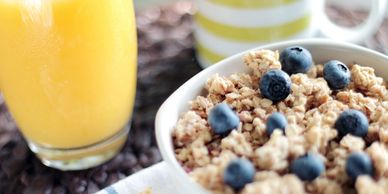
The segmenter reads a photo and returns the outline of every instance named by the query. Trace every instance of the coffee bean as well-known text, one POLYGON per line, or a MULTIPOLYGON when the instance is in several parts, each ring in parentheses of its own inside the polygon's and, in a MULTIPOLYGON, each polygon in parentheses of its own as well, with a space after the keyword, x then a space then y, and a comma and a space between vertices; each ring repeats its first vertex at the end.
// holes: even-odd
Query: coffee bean
POLYGON ((66 188, 64 186, 58 185, 57 187, 56 185, 52 191, 52 194, 66 194, 67 192, 66 188))
POLYGON ((124 158, 123 154, 118 154, 118 155, 114 157, 111 161, 108 162, 107 169, 109 171, 114 171, 119 170, 121 166, 125 161, 124 162, 124 158))
POLYGON ((10 153, 10 152, 13 148, 14 147, 17 145, 17 142, 13 140, 10 141, 4 145, 2 150, 1 151, 5 153, 10 153))
POLYGON ((160 161, 161 160, 161 156, 159 152, 156 147, 152 147, 144 152, 145 153, 140 153, 139 157, 139 161, 140 163, 143 167, 147 167, 160 161))
POLYGON ((108 174, 104 171, 97 171, 93 176, 93 180, 97 182, 96 183, 100 184, 100 185, 104 183, 104 181, 105 183, 108 177, 108 174))
POLYGON ((23 194, 33 194, 38 193, 47 194, 51 194, 53 189, 52 180, 49 176, 45 175, 37 175, 39 176, 34 177, 29 184, 28 183, 25 189, 24 188, 23 194))
POLYGON ((25 160, 27 158, 28 154, 28 149, 26 144, 22 143, 18 143, 12 150, 12 153, 15 158, 19 160, 25 160))
POLYGON ((44 166, 40 160, 35 156, 33 156, 32 163, 33 168, 36 174, 45 174, 45 172, 49 170, 46 166, 44 166))
POLYGON ((20 180, 21 183, 26 186, 30 184, 31 180, 31 178, 29 174, 25 172, 24 171, 21 175, 20 180))
MULTIPOLYGON (((3 192, 9 188, 9 186, 8 182, 2 181, 0 183, 0 191, 4 191, 3 192)), ((3 178, 0 179, 1 180, 3 180, 3 178)))
POLYGON ((118 172, 116 173, 112 173, 108 178, 106 183, 108 184, 105 186, 111 185, 126 177, 124 174, 118 172))
POLYGON ((139 164, 137 164, 131 169, 130 174, 133 174, 143 169, 143 166, 139 164))
POLYGON ((9 158, 11 159, 6 160, 1 163, 1 168, 5 173, 7 176, 8 177, 13 177, 19 173, 23 168, 24 161, 18 160, 13 158, 9 158))
POLYGON ((150 160, 151 164, 154 164, 162 160, 161 155, 157 147, 151 147, 146 153, 150 160))
POLYGON ((147 149, 150 145, 151 140, 149 131, 143 130, 136 130, 138 131, 134 131, 133 142, 134 140, 134 146, 136 149, 137 150, 142 150, 147 149))
POLYGON ((71 194, 72 193, 81 193, 85 191, 86 191, 87 187, 87 181, 78 177, 76 177, 72 179, 69 186, 68 187, 68 188, 71 194))
POLYGON ((95 193, 99 191, 100 190, 96 183, 95 183, 92 181, 88 181, 87 186, 87 192, 85 193, 95 193))
POLYGON ((133 153, 133 147, 132 149, 131 144, 129 140, 128 140, 124 146, 123 150, 122 148, 122 153, 133 153))
POLYGON ((135 155, 131 153, 125 153, 124 156, 124 162, 122 166, 123 170, 129 170, 138 163, 138 161, 135 155))
POLYGON ((143 167, 147 167, 150 163, 150 161, 147 155, 145 154, 147 153, 140 153, 139 158, 139 162, 143 167))

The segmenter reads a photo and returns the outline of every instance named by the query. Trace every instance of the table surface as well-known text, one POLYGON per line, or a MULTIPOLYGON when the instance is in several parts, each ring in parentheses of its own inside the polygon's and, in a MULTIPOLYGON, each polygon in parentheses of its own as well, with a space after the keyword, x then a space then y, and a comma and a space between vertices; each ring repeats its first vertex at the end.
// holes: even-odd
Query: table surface
MULTIPOLYGON (((12 120, 2 99, 0 97, 0 194, 17 193, 27 194, 32 193, 93 193, 121 179, 153 164, 161 160, 160 154, 156 146, 153 123, 156 112, 161 103, 179 86, 201 70, 196 60, 192 34, 192 15, 194 11, 190 2, 179 2, 174 4, 162 7, 150 8, 137 13, 138 45, 139 49, 138 68, 138 81, 136 102, 129 139, 120 154, 110 161, 98 167, 86 170, 73 172, 63 172, 43 166, 39 161, 28 149, 15 124, 12 120)), ((388 55, 388 20, 387 18, 377 33, 372 37, 364 42, 363 45, 388 55)), ((332 19, 343 25, 349 26, 357 24, 365 18, 365 14, 342 10, 330 6, 327 11, 332 19)))

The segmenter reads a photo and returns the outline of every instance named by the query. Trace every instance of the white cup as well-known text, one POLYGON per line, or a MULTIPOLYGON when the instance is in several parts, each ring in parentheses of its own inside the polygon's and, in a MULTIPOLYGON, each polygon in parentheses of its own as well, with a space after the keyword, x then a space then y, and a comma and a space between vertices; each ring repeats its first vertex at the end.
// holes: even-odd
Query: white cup
POLYGON ((371 6, 370 13, 367 19, 361 24, 355 27, 349 28, 341 27, 331 22, 328 18, 324 11, 325 0, 197 0, 195 4, 198 10, 195 16, 195 35, 197 51, 197 57, 202 67, 207 67, 226 57, 255 47, 273 42, 294 39, 317 37, 323 37, 355 43, 359 43, 371 36, 377 31, 384 18, 386 4, 386 0, 370 0, 371 6))

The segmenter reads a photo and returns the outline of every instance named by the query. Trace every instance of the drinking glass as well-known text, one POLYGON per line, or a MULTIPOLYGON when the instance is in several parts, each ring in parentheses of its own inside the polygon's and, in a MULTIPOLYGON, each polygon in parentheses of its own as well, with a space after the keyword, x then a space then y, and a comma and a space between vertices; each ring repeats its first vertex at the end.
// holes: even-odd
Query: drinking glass
POLYGON ((127 138, 129 130, 127 123, 132 113, 136 88, 136 76, 137 46, 135 22, 133 4, 130 0, 0 0, 0 87, 6 103, 13 117, 18 125, 30 148, 41 160, 45 165, 62 170, 76 170, 88 168, 98 165, 110 159, 121 149, 127 138))

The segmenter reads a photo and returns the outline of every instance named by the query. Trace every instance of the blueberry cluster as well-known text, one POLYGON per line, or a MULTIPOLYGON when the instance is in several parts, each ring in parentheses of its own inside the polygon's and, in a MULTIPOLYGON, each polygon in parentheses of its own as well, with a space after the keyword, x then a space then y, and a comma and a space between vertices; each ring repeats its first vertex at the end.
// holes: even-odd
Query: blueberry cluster
MULTIPOLYGON (((275 103, 285 99, 290 94, 291 90, 291 83, 289 75, 300 73, 307 73, 311 68, 313 64, 312 56, 308 50, 302 47, 298 46, 293 46, 285 49, 281 52, 280 57, 280 61, 282 65, 282 70, 270 70, 263 75, 260 82, 260 92, 264 97, 269 99, 275 103)), ((346 88, 349 84, 351 80, 351 74, 348 67, 343 63, 337 60, 331 60, 324 64, 323 76, 330 88, 334 90, 338 90, 346 88)))
MULTIPOLYGON (((343 112, 336 121, 334 126, 337 130, 340 137, 342 137, 348 134, 361 137, 365 137, 368 132, 369 122, 364 113, 358 110, 351 109, 343 112)), ((306 73, 311 67, 313 63, 310 52, 305 48, 298 46, 292 46, 294 47, 289 47, 282 51, 280 58, 282 69, 290 75, 297 73, 306 73)), ((324 163, 317 154, 309 153, 307 155, 300 157, 292 162, 290 170, 298 176, 302 180, 309 181, 313 180, 322 174, 325 169, 324 163)), ((351 80, 351 74, 349 69, 343 62, 336 60, 331 60, 324 64, 323 72, 323 76, 331 89, 336 90, 340 90, 346 88, 349 84, 351 80)), ((360 175, 373 175, 373 166, 371 160, 367 154, 360 152, 350 154, 346 162, 346 172, 352 179, 356 179, 360 175)), ((267 119, 267 133, 271 134, 275 128, 283 130, 286 126, 287 123, 284 116, 280 113, 274 113, 267 119)))
MULTIPOLYGON (((282 66, 282 70, 269 70, 260 78, 259 89, 262 96, 276 103, 287 98, 291 91, 291 82, 290 75, 297 73, 305 73, 309 71, 313 64, 312 56, 308 50, 299 46, 293 46, 283 50, 280 55, 280 59, 282 66)), ((336 121, 334 126, 340 137, 350 134, 355 136, 364 137, 368 134, 369 121, 365 114, 359 110, 349 109, 340 114, 336 121)), ((256 169, 251 162, 245 159, 234 159, 229 163, 224 172, 223 177, 224 182, 235 190, 240 190, 247 184, 253 181, 256 169)), ((319 154, 310 152, 291 161, 289 172, 290 171, 304 181, 312 181, 324 173, 325 169, 325 164, 319 154)), ((215 106, 209 113, 209 123, 214 133, 220 135, 227 135, 232 130, 237 128, 240 122, 239 118, 232 108, 224 103, 215 106)), ((324 64, 323 72, 323 76, 331 89, 336 90, 345 89, 349 84, 351 80, 351 74, 348 67, 343 63, 337 60, 331 60, 324 64)), ((354 180, 361 175, 368 175, 373 176, 373 165, 369 156, 363 152, 354 152, 347 157, 345 169, 348 176, 354 180)), ((274 112, 267 118, 266 125, 266 131, 268 135, 272 134, 275 129, 284 132, 287 126, 287 119, 283 113, 278 112, 274 112)))

